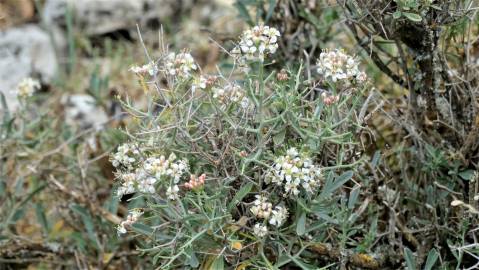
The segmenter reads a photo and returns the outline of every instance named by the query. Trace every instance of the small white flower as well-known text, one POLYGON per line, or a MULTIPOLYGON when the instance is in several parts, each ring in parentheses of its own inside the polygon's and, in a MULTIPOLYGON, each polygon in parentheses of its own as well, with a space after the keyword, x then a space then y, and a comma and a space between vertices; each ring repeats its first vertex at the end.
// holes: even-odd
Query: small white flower
POLYGON ((253 233, 257 236, 261 238, 267 235, 268 231, 267 227, 265 225, 258 223, 256 223, 253 228, 253 233))
POLYGON ((141 66, 133 66, 128 70, 138 75, 142 75, 149 74, 150 76, 154 76, 155 75, 158 73, 158 69, 157 65, 153 62, 151 62, 149 63, 144 65, 140 67, 141 66))
POLYGON ((132 221, 135 222, 136 222, 139 217, 143 215, 143 212, 141 210, 137 209, 132 209, 134 210, 130 211, 130 216, 132 221))
POLYGON ((156 183, 157 179, 153 177, 146 177, 139 181, 138 182, 138 189, 140 192, 147 193, 155 193, 155 189, 154 184, 156 183))
POLYGON ((247 97, 243 97, 240 104, 243 109, 245 110, 251 107, 251 105, 252 105, 250 101, 247 97))
POLYGON ((253 205, 250 210, 257 218, 261 218, 268 219, 271 214, 272 209, 272 205, 271 203, 267 201, 267 198, 261 195, 255 195, 256 199, 253 203, 253 205))
POLYGON ((299 154, 296 148, 293 147, 287 150, 287 155, 291 158, 295 158, 299 154))
MULTIPOLYGON (((359 63, 352 57, 346 54, 341 50, 326 50, 321 53, 317 63, 317 72, 325 78, 328 79, 328 78, 335 82, 339 80, 348 79, 356 77, 360 75, 359 67, 359 63)), ((359 80, 365 77, 362 73, 359 80)))
POLYGON ((221 88, 216 88, 214 89, 213 90, 213 98, 217 99, 221 102, 219 103, 223 103, 223 102, 225 98, 225 90, 221 88))
POLYGON ((118 225, 117 230, 119 235, 124 234, 128 231, 126 229, 123 224, 124 223, 122 223, 118 225))
POLYGON ((179 199, 178 193, 179 191, 179 187, 176 185, 168 187, 166 192, 167 198, 171 200, 175 200, 179 199))
POLYGON ((193 83, 192 82, 192 87, 191 87, 193 92, 194 92, 198 89, 206 89, 207 85, 207 78, 203 76, 198 77, 200 78, 195 79, 193 83))
POLYGON ((272 210, 272 215, 269 221, 270 224, 276 226, 276 227, 280 227, 286 219, 288 215, 288 212, 286 208, 281 206, 276 206, 274 210, 272 210))
POLYGON ((197 70, 197 66, 191 54, 186 52, 176 54, 172 52, 166 58, 165 63, 166 73, 172 76, 177 76, 181 78, 185 78, 191 76, 191 72, 197 70))
POLYGON ((123 174, 120 174, 118 178, 122 180, 123 181, 121 186, 120 186, 117 191, 117 195, 120 199, 123 195, 128 194, 130 194, 135 192, 136 174, 134 173, 127 173, 123 174))
POLYGON ((166 172, 167 175, 173 178, 174 182, 174 183, 178 183, 181 177, 184 173, 186 170, 187 166, 185 161, 178 161, 180 162, 172 163, 171 162, 170 167, 166 172))
POLYGON ((263 62, 266 55, 270 55, 275 53, 278 47, 277 41, 280 34, 278 30, 272 27, 266 26, 256 26, 251 29, 246 30, 242 35, 240 40, 238 46, 233 49, 232 54, 237 55, 243 53, 242 58, 239 58, 241 63, 245 60, 254 60, 263 62))
POLYGON ((126 143, 124 144, 119 146, 117 150, 117 152, 112 155, 112 164, 115 168, 116 167, 122 166, 130 170, 133 168, 133 164, 137 161, 136 156, 140 155, 139 154, 138 145, 133 143, 131 144, 126 143))
POLYGON ((221 104, 225 106, 233 103, 238 104, 245 110, 250 109, 253 105, 247 96, 245 90, 239 86, 235 84, 229 84, 221 88, 213 88, 213 97, 221 104))
POLYGON ((117 228, 118 234, 123 234, 127 232, 126 227, 128 227, 132 225, 137 222, 139 218, 143 213, 141 210, 137 209, 132 209, 134 210, 131 210, 126 219, 127 220, 122 221, 117 228))
POLYGON ((165 175, 167 170, 170 165, 170 161, 168 160, 167 160, 163 155, 158 158, 152 157, 149 158, 145 161, 143 166, 146 172, 154 176, 159 179, 162 175, 165 175))
POLYGON ((356 77, 356 79, 359 83, 363 83, 363 82, 367 81, 368 78, 367 77, 366 73, 363 71, 362 71, 358 73, 356 77))
POLYGON ((40 89, 40 85, 39 81, 31 78, 24 78, 17 86, 16 92, 18 97, 18 98, 23 99, 30 97, 31 97, 36 90, 40 89))
POLYGON ((287 194, 292 194, 295 196, 297 196, 299 193, 300 192, 298 188, 300 184, 301 183, 299 178, 297 178, 293 180, 295 181, 290 181, 286 182, 285 186, 284 186, 286 195, 287 194))

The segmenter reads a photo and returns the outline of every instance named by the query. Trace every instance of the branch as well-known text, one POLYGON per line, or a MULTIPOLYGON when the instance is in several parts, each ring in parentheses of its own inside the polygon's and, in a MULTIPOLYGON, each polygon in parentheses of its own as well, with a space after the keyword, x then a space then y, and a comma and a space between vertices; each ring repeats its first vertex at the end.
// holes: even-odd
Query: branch
POLYGON ((354 37, 356 41, 370 57, 375 64, 379 69, 396 83, 403 87, 407 87, 407 86, 404 80, 399 76, 392 71, 380 58, 377 53, 373 50, 369 50, 367 43, 372 40, 368 37, 368 42, 363 42, 359 36, 359 35, 353 21, 351 19, 350 21, 346 23, 346 24, 353 34, 354 37))
POLYGON ((310 250, 320 255, 326 256, 332 259, 338 260, 344 260, 354 266, 369 269, 383 269, 386 264, 388 255, 387 257, 385 254, 380 254, 372 255, 364 253, 356 253, 352 251, 348 250, 342 250, 336 249, 332 247, 328 244, 317 243, 308 248, 310 250))

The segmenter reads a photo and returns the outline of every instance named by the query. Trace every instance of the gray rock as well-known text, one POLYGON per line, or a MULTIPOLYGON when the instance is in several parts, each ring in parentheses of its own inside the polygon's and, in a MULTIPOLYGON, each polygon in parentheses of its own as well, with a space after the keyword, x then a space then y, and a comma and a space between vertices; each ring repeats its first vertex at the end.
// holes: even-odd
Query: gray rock
POLYGON ((34 77, 40 79, 43 83, 47 83, 55 76, 58 66, 54 50, 48 33, 37 26, 33 25, 24 25, 22 26, 8 29, 4 31, 0 31, 0 90, 6 97, 8 106, 10 110, 14 111, 18 105, 18 101, 16 97, 15 88, 21 80, 27 77, 34 77))
POLYGON ((80 1, 74 0, 47 0, 44 6, 43 13, 43 18, 46 25, 65 29, 66 15, 68 10, 70 10, 76 27, 80 28, 83 34, 90 35, 99 35, 113 32, 119 30, 125 30, 134 31, 136 24, 142 25, 146 25, 149 20, 156 19, 160 20, 159 21, 173 17, 178 9, 192 6, 193 0, 182 1, 176 0, 84 0, 80 1))
POLYGON ((64 94, 61 101, 64 108, 65 116, 65 123, 78 131, 84 131, 91 128, 92 132, 86 139, 89 146, 93 151, 96 151, 98 146, 96 142, 95 135, 98 131, 102 130, 108 121, 108 117, 103 108, 97 105, 95 100, 91 95, 78 94, 68 95, 64 94))
POLYGON ((96 101, 92 96, 81 94, 75 94, 71 95, 63 95, 61 102, 64 107, 65 115, 65 121, 68 125, 84 130, 90 128, 97 130, 101 130, 108 120, 108 116, 102 108, 96 105, 96 101))

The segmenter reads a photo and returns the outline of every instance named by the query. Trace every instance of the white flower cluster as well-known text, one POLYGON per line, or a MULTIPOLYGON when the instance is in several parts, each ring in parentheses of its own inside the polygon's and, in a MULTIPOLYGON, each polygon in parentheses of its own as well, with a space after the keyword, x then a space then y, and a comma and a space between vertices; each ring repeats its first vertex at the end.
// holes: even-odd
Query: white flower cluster
POLYGON ((24 78, 17 86, 16 92, 18 97, 18 98, 23 99, 27 98, 33 95, 33 94, 36 90, 40 89, 40 85, 39 81, 31 78, 24 78))
MULTIPOLYGON (((288 212, 286 208, 282 206, 276 206, 273 211, 272 207, 272 203, 268 202, 267 198, 262 195, 256 195, 256 199, 253 203, 253 205, 250 210, 255 217, 261 219, 268 220, 269 224, 274 225, 272 226, 280 227, 288 217, 288 212)), ((265 236, 268 231, 267 226, 259 223, 254 225, 253 233, 259 237, 265 236)))
POLYGON ((147 173, 145 171, 143 168, 137 168, 134 173, 128 172, 130 173, 123 173, 119 174, 118 178, 122 181, 122 185, 118 188, 117 195, 120 197, 124 195, 133 193, 137 191, 143 193, 155 193, 155 185, 158 180, 157 178, 153 177, 147 173))
POLYGON ((217 99, 220 104, 227 105, 231 103, 239 103, 242 108, 246 110, 253 104, 246 95, 245 91, 239 86, 235 84, 229 84, 221 88, 213 88, 213 98, 217 99))
POLYGON ((166 193, 168 199, 171 200, 175 200, 179 199, 179 194, 178 196, 179 189, 178 185, 174 184, 176 185, 170 186, 168 187, 166 193))
POLYGON ((359 64, 357 60, 351 56, 347 55, 341 50, 335 49, 337 50, 326 50, 321 53, 317 63, 317 72, 325 78, 328 79, 328 78, 335 82, 339 80, 350 79, 354 78, 361 82, 366 81, 367 77, 365 73, 359 70, 359 64))
POLYGON ((316 191, 320 184, 321 176, 322 176, 320 167, 314 164, 310 158, 299 154, 296 148, 290 148, 285 156, 276 157, 275 163, 266 175, 265 183, 273 183, 284 188, 284 197, 292 195, 295 196, 299 195, 301 186, 305 192, 310 194, 316 191))
POLYGON ((272 226, 273 225, 277 227, 280 227, 288 217, 288 211, 286 207, 278 206, 277 205, 273 211, 272 209, 272 214, 270 219, 269 222, 272 226))
POLYGON ((133 143, 126 143, 124 144, 119 146, 116 153, 112 155, 112 165, 117 168, 121 166, 122 166, 130 170, 133 169, 133 165, 138 161, 138 157, 140 153, 139 151, 139 147, 137 144, 133 143))
POLYGON ((124 195, 125 194, 130 194, 135 192, 136 188, 136 179, 137 175, 134 173, 122 173, 124 174, 119 174, 118 178, 122 181, 122 183, 120 187, 119 187, 117 191, 117 195, 120 197, 124 195))
POLYGON ((138 209, 131 210, 127 217, 126 220, 122 221, 117 228, 119 236, 120 234, 124 234, 127 232, 126 228, 136 223, 139 218, 143 213, 142 211, 138 209))
POLYGON ((268 232, 268 230, 267 226, 259 223, 256 223, 253 228, 253 233, 257 236, 261 238, 265 236, 268 232))
POLYGON ((266 219, 270 217, 272 210, 272 205, 271 203, 267 201, 267 198, 261 195, 256 195, 256 199, 253 203, 253 205, 250 210, 253 214, 254 215, 258 218, 266 219))
MULTIPOLYGON (((120 197, 126 194, 130 194, 135 192, 148 193, 156 193, 155 185, 158 181, 163 180, 164 177, 169 177, 175 184, 174 186, 169 188, 171 194, 176 188, 176 194, 179 190, 176 185, 179 181, 181 176, 188 170, 188 165, 186 160, 177 160, 175 155, 171 154, 167 159, 163 155, 159 157, 149 157, 138 167, 132 173, 132 164, 137 160, 126 155, 117 157, 118 153, 115 153, 113 162, 117 161, 118 164, 125 164, 125 160, 128 162, 126 167, 129 171, 125 172, 120 172, 118 177, 122 182, 121 186, 118 188, 117 195, 120 197), (119 163, 118 159, 123 160, 119 163)), ((167 194, 167 198, 173 198, 174 196, 167 194)))
POLYGON ((198 77, 196 77, 194 78, 191 87, 193 92, 197 90, 197 89, 201 89, 204 90, 213 86, 217 81, 217 77, 208 75, 206 76, 202 75, 198 77))
POLYGON ((188 168, 188 164, 186 160, 176 160, 176 155, 172 153, 167 159, 162 154, 159 158, 155 157, 150 157, 145 161, 143 166, 146 172, 151 175, 158 179, 165 175, 173 178, 174 183, 178 183, 181 176, 185 173, 188 168))
POLYGON ((197 90, 198 89, 206 89, 208 80, 206 77, 202 76, 199 76, 201 77, 195 79, 192 84, 192 88, 191 86, 193 92, 197 90))
POLYGON ((194 59, 190 53, 184 52, 177 54, 172 52, 167 55, 165 62, 165 66, 167 74, 174 76, 185 77, 189 77, 193 71, 197 70, 197 66, 194 59))
POLYGON ((279 31, 275 28, 267 26, 256 26, 251 29, 246 30, 242 35, 239 43, 239 47, 236 47, 232 52, 234 55, 243 54, 246 60, 258 60, 263 62, 266 55, 273 54, 277 51, 278 47, 277 38, 281 36, 279 31))
POLYGON ((138 75, 144 76, 142 75, 148 74, 151 76, 153 76, 157 74, 159 70, 158 69, 157 65, 153 62, 148 63, 150 64, 146 64, 140 67, 141 66, 134 66, 129 69, 129 71, 130 71, 138 75))

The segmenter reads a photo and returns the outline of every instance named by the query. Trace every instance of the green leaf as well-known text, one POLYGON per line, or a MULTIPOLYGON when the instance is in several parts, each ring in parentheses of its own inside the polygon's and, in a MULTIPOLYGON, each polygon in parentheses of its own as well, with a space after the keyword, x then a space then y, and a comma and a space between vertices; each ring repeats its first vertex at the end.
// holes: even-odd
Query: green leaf
POLYGON ((299 236, 305 235, 304 234, 306 230, 306 225, 305 227, 306 221, 306 214, 304 211, 299 218, 297 222, 296 231, 299 236))
POLYGON ((136 232, 147 236, 151 235, 154 231, 151 227, 146 225, 142 223, 137 223, 139 222, 132 224, 131 229, 136 232))
POLYGON ((360 188, 359 184, 358 186, 354 187, 350 193, 350 195, 348 201, 348 207, 349 209, 353 209, 357 201, 359 194, 360 188))
POLYGON ((4 180, 2 179, 0 179, 0 198, 4 196, 6 193, 6 185, 4 180))
POLYGON ((426 262, 424 269, 425 270, 432 270, 439 256, 439 253, 434 248, 429 251, 426 262))
MULTIPOLYGON (((7 103, 6 98, 2 92, 0 92, 0 104, 2 105, 3 115, 2 125, 7 125, 8 121, 9 123, 10 116, 9 109, 7 103)), ((3 128, 5 128, 4 126, 3 128)))
POLYGON ((326 184, 321 194, 321 197, 326 197, 330 195, 351 179, 354 174, 353 171, 350 170, 345 172, 338 177, 333 181, 331 180, 326 182, 326 184))
POLYGON ((397 11, 393 13, 393 17, 394 19, 398 19, 402 16, 402 12, 401 11, 397 11))
POLYGON ((269 6, 267 14, 265 18, 265 22, 267 23, 270 19, 273 13, 277 3, 276 4, 276 0, 269 0, 269 6))
POLYGON ((422 17, 418 14, 406 12, 401 13, 407 18, 412 21, 416 22, 420 22, 422 21, 422 17))
POLYGON ((76 246, 76 248, 81 250, 84 253, 86 253, 86 248, 87 244, 85 240, 85 239, 82 234, 78 232, 73 232, 70 237, 74 240, 75 240, 76 246))
POLYGON ((307 205, 306 201, 305 203, 301 198, 298 198, 296 202, 297 202, 300 207, 305 211, 307 212, 305 213, 311 213, 312 211, 307 205))
POLYGON ((188 258, 187 262, 190 267, 194 268, 198 268, 199 264, 199 261, 194 251, 190 248, 189 248, 184 252, 187 254, 188 258))
POLYGON ((223 270, 224 268, 224 260, 223 256, 218 256, 211 265, 210 270, 223 270))
POLYGON ((37 218, 38 222, 40 223, 45 234, 49 234, 47 233, 50 231, 49 226, 49 224, 45 214, 45 211, 42 204, 40 203, 36 203, 35 206, 35 211, 37 218))
POLYGON ((79 215, 85 227, 89 237, 93 242, 98 249, 97 243, 97 239, 92 218, 88 211, 83 207, 77 204, 70 204, 70 209, 79 215))
POLYGON ((467 181, 472 179, 474 177, 475 171, 470 169, 464 171, 462 171, 457 174, 464 180, 468 180, 467 181))
POLYGON ((228 205, 228 211, 232 211, 230 210, 236 205, 241 202, 244 197, 250 192, 253 186, 253 182, 249 182, 241 188, 235 195, 231 201, 228 205))
POLYGON ((295 256, 292 256, 289 254, 286 255, 299 267, 303 270, 318 269, 317 266, 309 264, 306 263, 299 258, 295 256))
POLYGON ((371 168, 374 170, 377 165, 379 161, 381 156, 381 152, 379 150, 375 152, 371 162, 371 168))
POLYGON ((238 0, 234 5, 238 11, 240 16, 241 17, 251 26, 255 25, 249 13, 245 4, 240 0, 238 0))
POLYGON ((105 201, 104 208, 111 213, 116 214, 118 210, 118 205, 119 207, 120 200, 118 197, 116 192, 112 191, 109 199, 105 201))
POLYGON ((273 136, 273 141, 276 147, 277 146, 281 146, 279 145, 283 144, 285 138, 286 130, 287 129, 282 129, 282 130, 273 136))
POLYGON ((20 208, 16 209, 10 220, 11 221, 7 224, 13 224, 17 222, 19 220, 25 216, 25 212, 26 214, 25 208, 20 208))
POLYGON ((408 247, 404 248, 404 255, 406 263, 407 269, 410 270, 416 270, 415 261, 414 256, 412 252, 408 247))
POLYGON ((300 17, 304 18, 307 22, 311 23, 315 28, 320 29, 322 26, 321 21, 313 14, 308 10, 304 8, 301 8, 298 13, 300 17))

